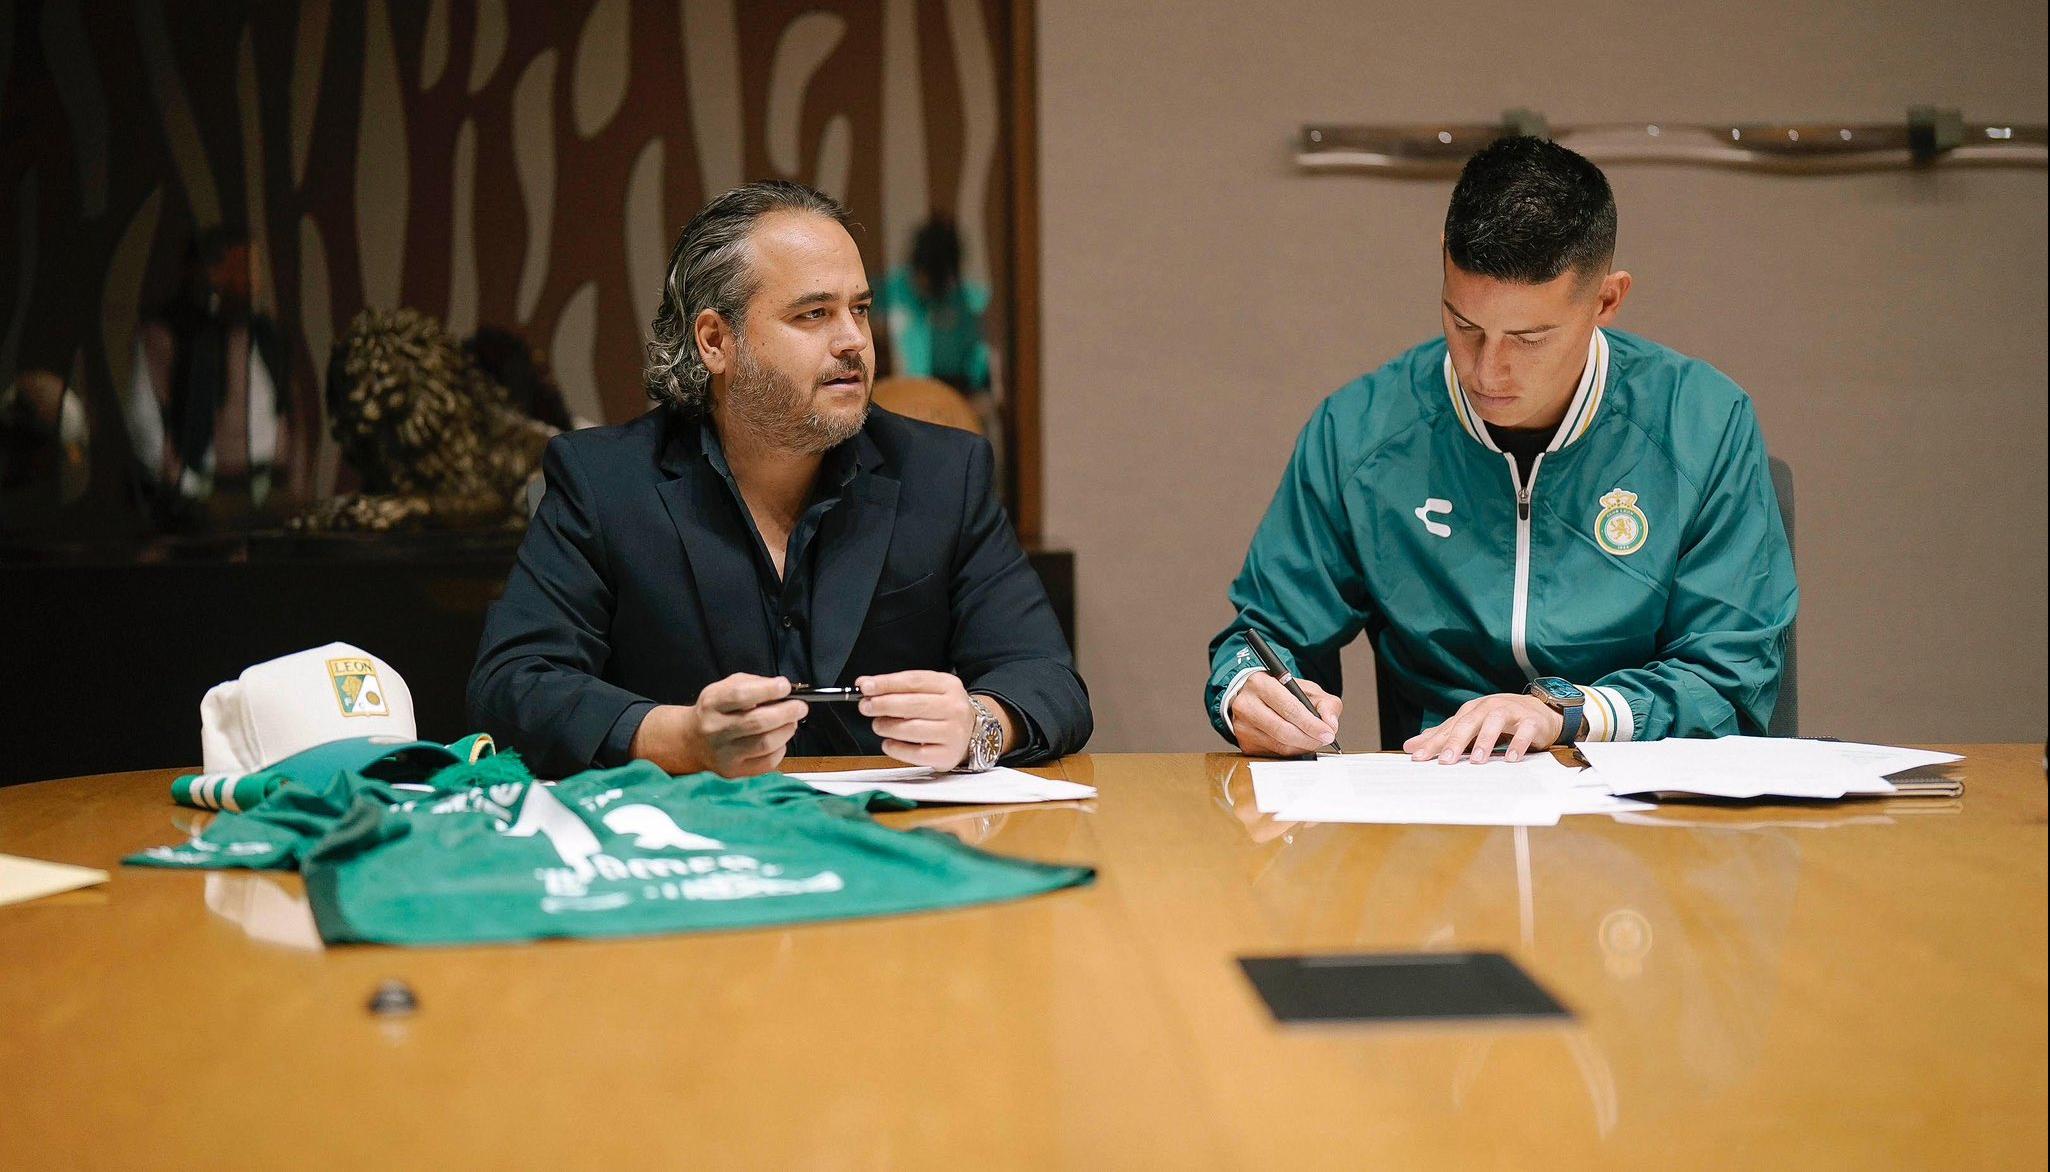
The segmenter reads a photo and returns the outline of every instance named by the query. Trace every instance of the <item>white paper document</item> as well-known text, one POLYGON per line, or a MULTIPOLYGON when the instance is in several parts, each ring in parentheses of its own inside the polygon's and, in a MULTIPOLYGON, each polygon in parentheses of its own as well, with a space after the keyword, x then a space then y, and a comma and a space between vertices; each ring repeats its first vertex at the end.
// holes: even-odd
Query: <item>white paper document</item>
POLYGON ((1742 799, 1771 796, 1835 800, 1850 795, 1882 795, 1897 792, 1885 776, 1911 769, 1962 760, 1954 754, 1867 744, 1794 739, 1732 736, 1715 739, 1672 738, 1645 742, 1591 742, 1578 746, 1594 767, 1590 774, 1609 792, 1617 795, 1664 792, 1742 799))
POLYGON ((1483 764, 1418 762, 1399 754, 1354 754, 1325 756, 1311 762, 1254 762, 1251 767, 1258 810, 1288 821, 1476 825, 1555 825, 1562 813, 1613 812, 1613 798, 1605 790, 1579 785, 1579 771, 1564 766, 1542 752, 1514 764, 1498 759, 1483 764))
POLYGON ((906 767, 794 773, 788 774, 823 792, 844 796, 877 790, 922 803, 947 804, 1003 804, 1049 802, 1093 798, 1098 794, 1094 787, 1056 779, 1048 779, 1002 766, 980 773, 952 774, 921 767, 906 767))
POLYGON ((106 871, 9 855, 0 855, 0 906, 36 899, 45 896, 106 882, 108 878, 106 871))

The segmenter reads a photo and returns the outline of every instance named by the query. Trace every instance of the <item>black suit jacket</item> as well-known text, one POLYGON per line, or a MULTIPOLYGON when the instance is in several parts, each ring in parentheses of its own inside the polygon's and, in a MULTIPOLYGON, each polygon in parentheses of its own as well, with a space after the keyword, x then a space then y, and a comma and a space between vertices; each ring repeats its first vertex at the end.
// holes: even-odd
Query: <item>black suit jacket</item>
MULTIPOLYGON (((664 406, 626 425, 570 432, 551 440, 543 460, 546 489, 500 600, 491 606, 467 693, 472 725, 522 753, 540 776, 559 776, 615 761, 605 742, 624 712, 644 702, 692 704, 703 687, 736 672, 776 675, 776 655, 763 621, 752 534, 723 479, 704 456, 699 420, 664 406)), ((993 455, 982 438, 875 410, 856 438, 860 467, 817 534, 810 652, 821 684, 850 682, 858 676, 921 668, 954 672, 972 689, 996 694, 1024 715, 1038 732, 1035 760, 1079 751, 1094 728, 1086 692, 1046 595, 993 494, 993 455)), ((843 720, 865 754, 882 751, 867 721, 849 710, 843 720)))

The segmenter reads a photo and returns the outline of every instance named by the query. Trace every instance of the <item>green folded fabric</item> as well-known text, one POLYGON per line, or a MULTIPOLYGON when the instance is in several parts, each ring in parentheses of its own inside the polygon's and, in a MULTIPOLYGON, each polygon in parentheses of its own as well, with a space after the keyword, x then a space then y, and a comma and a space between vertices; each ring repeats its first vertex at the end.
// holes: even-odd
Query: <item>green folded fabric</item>
POLYGON ((235 813, 250 810, 281 787, 303 777, 326 777, 339 770, 357 770, 383 777, 387 772, 414 773, 421 766, 441 767, 454 762, 475 762, 496 752, 491 736, 478 732, 446 746, 382 736, 350 738, 324 743, 282 760, 275 764, 243 775, 222 773, 179 776, 171 786, 172 799, 178 804, 203 809, 224 809, 235 813))
POLYGON ((208 774, 174 780, 171 796, 182 805, 221 806, 232 797, 235 804, 212 821, 205 832, 184 845, 152 848, 123 860, 128 865, 179 868, 294 869, 303 853, 345 813, 358 789, 375 785, 394 802, 414 796, 389 787, 399 784, 428 785, 438 791, 463 789, 481 781, 526 782, 532 777, 516 755, 494 757, 490 737, 478 733, 449 745, 381 736, 343 739, 315 746, 241 778, 208 774))
POLYGON ((648 762, 576 775, 552 787, 533 782, 515 756, 452 762, 417 779, 342 770, 282 787, 245 814, 222 814, 189 844, 148 850, 125 861, 155 867, 301 869, 319 932, 328 943, 375 942, 411 945, 499 942, 556 937, 603 937, 748 927, 911 912, 1006 900, 1088 883, 1093 869, 1001 858, 931 830, 894 831, 872 821, 868 810, 908 808, 912 803, 879 793, 834 798, 779 773, 732 781, 709 773, 673 778, 648 762), (437 792, 422 794, 393 788, 397 780, 420 780, 437 792))

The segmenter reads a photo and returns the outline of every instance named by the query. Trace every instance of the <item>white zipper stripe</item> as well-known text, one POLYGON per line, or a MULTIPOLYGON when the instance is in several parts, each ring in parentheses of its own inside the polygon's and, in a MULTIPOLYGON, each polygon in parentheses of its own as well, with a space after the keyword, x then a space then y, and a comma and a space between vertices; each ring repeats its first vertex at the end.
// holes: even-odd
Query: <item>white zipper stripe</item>
POLYGON ((1511 648, 1518 666, 1525 672, 1527 680, 1540 676, 1528 656, 1527 637, 1531 529, 1530 514, 1534 506, 1534 489, 1541 466, 1543 453, 1536 455, 1533 460, 1529 484, 1524 484, 1518 474, 1514 455, 1504 453, 1516 490, 1517 541, 1511 629, 1511 648))
POLYGON ((1588 431, 1605 391, 1610 348, 1605 335, 1598 327, 1591 334, 1585 366, 1568 410, 1544 452, 1534 456, 1529 484, 1522 482, 1513 454, 1502 453, 1473 408, 1460 383, 1448 349, 1443 362, 1443 374, 1457 421, 1474 438, 1490 450, 1503 454, 1515 489, 1517 524, 1516 558, 1511 623, 1511 649, 1517 664, 1530 680, 1540 675, 1530 659, 1527 646, 1531 536, 1530 513, 1534 507, 1534 490, 1543 454, 1558 451, 1588 431))

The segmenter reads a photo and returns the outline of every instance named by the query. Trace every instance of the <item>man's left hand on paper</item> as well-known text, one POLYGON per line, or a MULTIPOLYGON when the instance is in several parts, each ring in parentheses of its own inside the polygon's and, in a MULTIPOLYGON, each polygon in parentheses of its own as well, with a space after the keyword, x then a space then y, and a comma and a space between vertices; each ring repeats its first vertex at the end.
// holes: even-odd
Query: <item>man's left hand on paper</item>
POLYGON ((1519 762, 1530 749, 1546 750, 1557 741, 1562 731, 1562 715, 1532 695, 1507 693, 1481 696, 1465 703, 1450 719, 1407 740, 1402 747, 1416 761, 1435 757, 1442 763, 1450 764, 1464 757, 1474 762, 1485 762, 1505 736, 1509 739, 1505 759, 1519 762))

